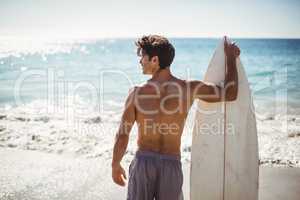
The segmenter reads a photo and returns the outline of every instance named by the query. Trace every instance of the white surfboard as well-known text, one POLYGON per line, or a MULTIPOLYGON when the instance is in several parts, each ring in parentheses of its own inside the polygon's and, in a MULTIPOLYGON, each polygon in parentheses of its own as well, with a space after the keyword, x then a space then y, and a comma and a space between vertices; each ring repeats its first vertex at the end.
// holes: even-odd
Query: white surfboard
MULTIPOLYGON (((210 103, 199 100, 197 110, 193 132, 191 159, 191 171, 190 184, 191 200, 258 200, 258 183, 259 169, 258 148, 256 122, 254 110, 249 86, 245 72, 239 58, 236 59, 239 85, 237 100, 232 102, 210 103)), ((203 81, 211 82, 217 84, 222 84, 225 76, 225 64, 224 41, 223 39, 218 46, 211 60, 203 81)))

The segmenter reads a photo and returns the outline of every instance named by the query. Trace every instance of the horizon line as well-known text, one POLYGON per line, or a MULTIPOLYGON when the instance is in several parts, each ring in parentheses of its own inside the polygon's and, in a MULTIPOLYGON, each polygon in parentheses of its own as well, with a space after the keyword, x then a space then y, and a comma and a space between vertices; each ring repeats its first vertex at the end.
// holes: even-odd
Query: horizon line
MULTIPOLYGON (((68 37, 64 36, 44 37, 26 36, 1 36, 0 34, 0 40, 14 40, 12 39, 21 40, 69 40, 95 40, 100 39, 98 40, 113 39, 136 39, 141 37, 145 35, 150 35, 148 34, 142 34, 138 36, 110 36, 81 36, 83 37, 72 36, 68 37)), ((161 34, 157 34, 165 37, 169 39, 219 39, 224 37, 226 35, 222 36, 175 36, 169 35, 171 36, 161 34)), ((300 35, 299 37, 279 37, 275 36, 275 37, 272 36, 268 37, 264 36, 256 37, 258 36, 251 37, 247 36, 243 37, 239 36, 235 37, 231 37, 227 35, 228 38, 235 39, 300 39, 300 35)))

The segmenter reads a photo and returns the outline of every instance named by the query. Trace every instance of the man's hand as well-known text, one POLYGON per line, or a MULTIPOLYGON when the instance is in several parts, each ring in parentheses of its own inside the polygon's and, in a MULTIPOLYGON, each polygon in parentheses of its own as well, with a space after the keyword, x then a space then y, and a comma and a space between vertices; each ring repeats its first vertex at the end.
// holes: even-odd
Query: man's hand
POLYGON ((112 175, 113 181, 117 184, 121 186, 125 186, 125 180, 127 179, 125 171, 120 164, 112 164, 112 175))
POLYGON ((238 46, 234 43, 232 43, 230 44, 227 40, 226 36, 225 38, 224 45, 224 50, 227 57, 227 58, 232 59, 237 58, 240 54, 240 50, 238 46))

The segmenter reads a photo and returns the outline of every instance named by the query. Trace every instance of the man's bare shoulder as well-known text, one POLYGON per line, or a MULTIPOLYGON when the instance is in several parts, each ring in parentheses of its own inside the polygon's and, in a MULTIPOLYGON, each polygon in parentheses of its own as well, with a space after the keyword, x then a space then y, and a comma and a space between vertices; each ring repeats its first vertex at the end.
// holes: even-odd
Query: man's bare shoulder
POLYGON ((153 93, 155 90, 155 84, 154 84, 151 82, 144 82, 144 83, 137 85, 134 87, 137 94, 153 93))
POLYGON ((173 81, 183 86, 186 86, 187 84, 187 80, 181 79, 177 77, 174 77, 173 81))
POLYGON ((189 80, 181 79, 176 77, 173 79, 173 83, 174 82, 179 85, 185 88, 193 88, 200 84, 203 84, 203 82, 198 80, 189 80))
MULTIPOLYGON (((159 89, 158 85, 153 82, 150 81, 134 86, 134 90, 135 90, 137 94, 154 93, 156 93, 159 89)), ((175 84, 173 83, 180 85, 182 87, 186 87, 188 85, 188 81, 175 77, 172 80, 168 81, 167 81, 162 85, 175 84)))

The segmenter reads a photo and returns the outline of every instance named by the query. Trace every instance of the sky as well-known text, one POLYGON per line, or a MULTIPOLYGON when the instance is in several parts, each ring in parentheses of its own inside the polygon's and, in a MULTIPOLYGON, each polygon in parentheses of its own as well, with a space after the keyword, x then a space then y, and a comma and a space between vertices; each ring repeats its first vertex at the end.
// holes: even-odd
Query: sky
POLYGON ((182 0, 154 0, 150 1, 140 0, 0 0, 0 37, 22 37, 45 38, 52 37, 85 38, 136 37, 149 34, 159 34, 171 37, 220 37, 224 35, 237 38, 300 38, 300 0, 182 0))

